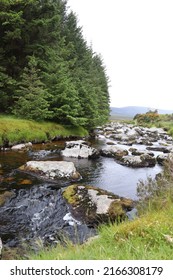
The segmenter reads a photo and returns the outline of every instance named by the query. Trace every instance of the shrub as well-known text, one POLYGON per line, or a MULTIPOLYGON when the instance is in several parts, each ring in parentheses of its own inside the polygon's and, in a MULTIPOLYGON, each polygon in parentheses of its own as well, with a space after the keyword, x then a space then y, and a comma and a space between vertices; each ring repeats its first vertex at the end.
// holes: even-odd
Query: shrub
POLYGON ((162 207, 164 207, 169 204, 169 202, 173 203, 173 156, 169 156, 167 160, 166 161, 165 159, 163 172, 157 175, 155 180, 150 177, 147 178, 147 181, 143 182, 145 181, 140 180, 137 186, 137 196, 139 197, 138 206, 137 205, 138 210, 144 212, 147 210, 151 211, 151 209, 155 210, 162 209, 162 207))
POLYGON ((153 123, 158 122, 159 118, 159 115, 157 110, 153 111, 149 111, 144 114, 139 114, 135 115, 134 120, 136 120, 138 124, 149 123, 153 123))

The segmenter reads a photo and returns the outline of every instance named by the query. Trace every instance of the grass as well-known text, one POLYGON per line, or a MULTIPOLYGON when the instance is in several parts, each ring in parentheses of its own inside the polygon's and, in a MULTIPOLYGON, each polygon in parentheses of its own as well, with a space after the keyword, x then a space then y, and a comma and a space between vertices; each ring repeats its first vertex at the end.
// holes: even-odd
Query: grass
POLYGON ((73 127, 60 125, 56 123, 48 122, 38 122, 29 120, 19 119, 18 119, 13 116, 5 116, 1 115, 0 118, 0 146, 7 145, 13 145, 17 143, 30 142, 28 141, 35 142, 42 142, 50 140, 58 136, 63 137, 68 137, 72 136, 81 137, 86 136, 88 133, 84 128, 80 127, 73 127))
POLYGON ((132 221, 126 221, 118 225, 117 224, 111 225, 103 225, 99 230, 99 237, 96 238, 82 245, 74 245, 67 242, 67 247, 63 247, 59 244, 56 248, 43 250, 37 255, 31 255, 29 259, 44 260, 115 260, 125 260, 156 259, 160 260, 173 259, 173 242, 168 240, 173 237, 173 205, 170 205, 167 209, 156 212, 148 213, 132 221))
POLYGON ((117 115, 119 114, 115 115, 111 114, 113 115, 110 115, 110 119, 109 117, 110 121, 122 122, 126 121, 124 122, 132 121, 133 119, 134 118, 129 116, 123 115, 117 115))

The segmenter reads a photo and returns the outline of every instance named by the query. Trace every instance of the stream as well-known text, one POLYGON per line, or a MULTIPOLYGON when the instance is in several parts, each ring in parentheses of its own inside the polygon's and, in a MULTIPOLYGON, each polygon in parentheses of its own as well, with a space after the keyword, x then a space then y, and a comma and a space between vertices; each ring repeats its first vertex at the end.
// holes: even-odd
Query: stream
MULTIPOLYGON (((24 243, 36 250, 38 239, 45 245, 55 244, 58 242, 63 242, 64 238, 68 238, 74 242, 82 243, 90 237, 96 235, 96 230, 74 220, 69 211, 68 206, 61 195, 63 188, 73 183, 70 179, 49 182, 32 175, 26 172, 22 172, 18 170, 20 166, 31 160, 54 160, 58 161, 62 160, 74 162, 76 168, 82 177, 79 184, 86 184, 96 186, 122 196, 137 200, 136 189, 139 180, 146 180, 150 175, 153 179, 162 169, 162 166, 157 163, 152 167, 144 167, 134 168, 119 164, 115 158, 101 156, 94 159, 84 159, 62 157, 60 152, 65 146, 65 141, 60 140, 44 144, 34 144, 31 150, 25 152, 9 150, 4 151, 0 151, 0 195, 5 194, 7 198, 4 203, 0 202, 0 236, 4 245, 10 247, 17 247, 24 243)), ((107 145, 108 140, 110 140, 109 134, 104 135, 100 135, 91 141, 91 146, 97 149, 101 149, 107 145)), ((123 148, 128 149, 131 147, 141 150, 146 148, 145 144, 139 144, 134 141, 134 145, 122 142, 118 144, 123 148)), ((163 153, 160 151, 153 151, 155 156, 163 153)), ((117 144, 117 140, 112 139, 113 144, 117 144)), ((169 144, 173 143, 169 140, 169 144)))

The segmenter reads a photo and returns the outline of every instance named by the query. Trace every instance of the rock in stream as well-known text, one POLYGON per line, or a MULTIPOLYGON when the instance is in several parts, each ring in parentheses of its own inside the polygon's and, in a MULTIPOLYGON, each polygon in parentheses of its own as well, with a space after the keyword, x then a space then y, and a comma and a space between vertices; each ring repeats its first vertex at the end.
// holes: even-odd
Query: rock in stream
POLYGON ((24 165, 19 168, 19 170, 30 172, 38 175, 46 179, 54 179, 63 178, 78 179, 80 178, 80 174, 77 171, 75 167, 73 162, 59 161, 29 161, 24 165))
POLYGON ((98 225, 100 223, 106 223, 119 221, 127 217, 126 213, 134 208, 134 204, 132 200, 127 198, 121 197, 105 190, 91 186, 87 186, 75 184, 67 187, 63 192, 63 196, 66 200, 70 208, 69 208, 75 218, 85 223, 90 226, 98 225))
POLYGON ((55 186, 45 184, 41 184, 28 189, 24 189, 16 190, 12 198, 4 205, 0 209, 0 234, 3 244, 9 247, 18 247, 27 242, 32 249, 36 248, 37 241, 41 240, 42 244, 56 244, 57 242, 61 242, 66 238, 75 242, 82 243, 91 236, 95 235, 96 231, 77 221, 71 216, 66 202, 62 196, 62 190, 55 188, 55 186))

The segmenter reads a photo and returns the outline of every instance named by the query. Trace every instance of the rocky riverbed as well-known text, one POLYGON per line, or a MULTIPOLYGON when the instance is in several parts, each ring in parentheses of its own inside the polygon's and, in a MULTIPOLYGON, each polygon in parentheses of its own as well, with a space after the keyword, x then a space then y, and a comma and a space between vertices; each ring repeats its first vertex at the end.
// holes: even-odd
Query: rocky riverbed
POLYGON ((24 244, 35 250, 39 249, 38 244, 46 245, 57 244, 57 242, 63 242, 64 238, 68 238, 74 242, 83 242, 97 233, 97 224, 110 220, 114 221, 119 217, 123 218, 130 213, 134 206, 136 184, 140 178, 144 179, 148 176, 154 176, 161 171, 163 162, 173 151, 173 140, 163 129, 141 127, 118 123, 111 123, 106 126, 97 128, 94 140, 90 139, 70 141, 61 141, 38 145, 27 143, 14 146, 0 152, 0 235, 4 248, 19 248, 24 244))

